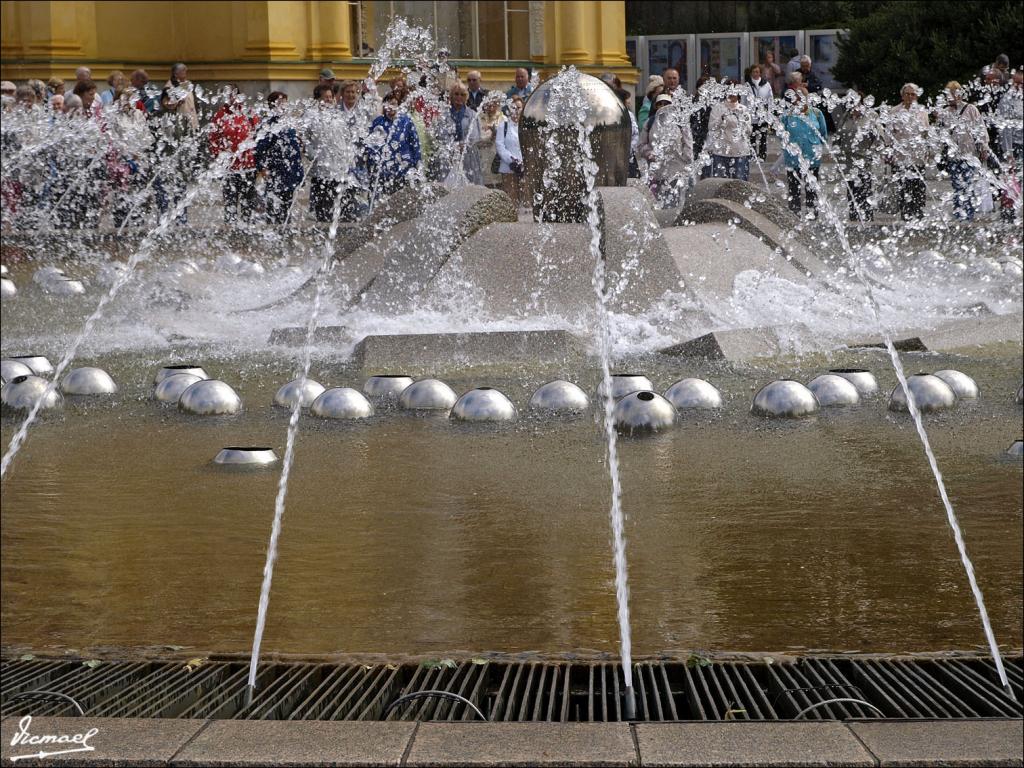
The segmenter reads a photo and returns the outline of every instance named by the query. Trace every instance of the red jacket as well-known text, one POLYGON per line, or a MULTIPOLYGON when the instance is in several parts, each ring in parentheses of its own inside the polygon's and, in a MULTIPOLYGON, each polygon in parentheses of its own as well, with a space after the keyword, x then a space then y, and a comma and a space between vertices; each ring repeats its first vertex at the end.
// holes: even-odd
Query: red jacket
MULTIPOLYGON (((212 155, 216 156, 225 151, 237 153, 240 145, 248 139, 258 123, 258 118, 254 115, 247 114, 239 107, 232 105, 224 105, 218 111, 213 120, 213 129, 209 137, 209 147, 212 155)), ((233 171, 253 169, 255 165, 253 149, 250 148, 237 155, 230 166, 233 171)))

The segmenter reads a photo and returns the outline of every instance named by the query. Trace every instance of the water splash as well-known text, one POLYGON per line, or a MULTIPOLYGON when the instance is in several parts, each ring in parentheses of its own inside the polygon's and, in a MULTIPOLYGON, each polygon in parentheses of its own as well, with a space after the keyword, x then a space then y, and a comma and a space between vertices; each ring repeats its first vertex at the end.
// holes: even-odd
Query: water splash
POLYGON ((579 169, 583 174, 587 221, 590 232, 589 249, 594 265, 592 284, 595 292, 598 316, 595 333, 601 365, 603 412, 603 424, 607 445, 607 457, 612 490, 609 514, 612 531, 616 597, 624 684, 624 716, 628 721, 636 717, 635 694, 632 681, 631 641, 628 576, 621 483, 617 446, 617 434, 613 420, 614 400, 610 367, 609 292, 606 285, 606 270, 601 248, 602 238, 600 208, 596 186, 597 168, 591 143, 591 129, 587 127, 588 110, 577 71, 570 67, 561 71, 553 84, 549 118, 553 131, 565 127, 576 128, 576 148, 579 153, 579 169), (566 112, 570 120, 558 119, 566 112))
MULTIPOLYGON (((983 631, 992 654, 1000 681, 1010 698, 1016 700, 1008 680, 1001 655, 984 601, 957 517, 955 513, 918 407, 908 383, 903 365, 892 339, 892 333, 882 319, 880 309, 869 281, 863 273, 861 262, 850 246, 845 225, 815 175, 810 172, 810 162, 795 145, 789 144, 785 129, 779 121, 775 121, 775 128, 784 146, 800 158, 800 171, 805 183, 818 192, 818 204, 835 230, 844 254, 854 276, 862 290, 873 321, 881 335, 901 388, 905 394, 909 411, 925 453, 945 511, 983 626, 983 631)), ((822 140, 823 147, 829 147, 828 143, 822 140)), ((859 218, 863 225, 864 218, 861 214, 859 218)), ((849 181, 843 176, 844 183, 849 181)))
POLYGON ((131 279, 137 266, 148 258, 157 240, 186 209, 198 193, 205 181, 221 177, 228 168, 233 155, 225 152, 188 188, 176 205, 166 211, 157 227, 147 235, 140 246, 129 259, 123 271, 117 275, 109 289, 102 297, 58 363, 44 393, 38 398, 12 439, 0 463, 0 479, 4 478, 10 466, 27 437, 28 431, 50 393, 55 390, 63 373, 75 357, 79 348, 91 332, 96 322, 102 317, 105 307, 131 279))
MULTIPOLYGON (((251 703, 255 691, 259 655, 269 607, 269 600, 286 502, 290 473, 292 468, 302 406, 302 397, 298 396, 293 403, 286 437, 286 447, 275 501, 274 514, 262 580, 247 683, 247 703, 251 703)), ((299 377, 299 393, 304 390, 308 379, 317 324, 321 309, 326 278, 334 262, 335 249, 344 195, 344 190, 335 197, 331 222, 316 277, 313 302, 308 317, 299 377)), ((374 111, 367 93, 363 95, 355 119, 345 125, 330 126, 348 133, 347 140, 339 142, 336 151, 340 156, 335 158, 343 168, 354 167, 359 141, 367 135, 374 111)), ((397 49, 407 50, 423 43, 425 30, 408 26, 404 19, 396 19, 388 29, 382 53, 371 69, 371 74, 386 71, 392 53, 397 49)), ((331 117, 336 117, 336 113, 327 113, 331 117)))

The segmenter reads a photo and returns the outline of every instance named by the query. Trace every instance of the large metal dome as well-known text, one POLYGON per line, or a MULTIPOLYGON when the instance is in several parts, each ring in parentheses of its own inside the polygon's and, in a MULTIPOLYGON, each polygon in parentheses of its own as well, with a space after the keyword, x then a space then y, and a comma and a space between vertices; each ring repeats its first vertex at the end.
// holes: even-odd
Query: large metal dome
MULTIPOLYGON (((578 121, 562 101, 557 98, 553 107, 552 102, 557 77, 541 83, 526 101, 519 127, 519 136, 523 152, 527 190, 531 194, 541 193, 540 205, 534 196, 534 215, 550 221, 584 221, 587 215, 583 195, 585 186, 577 144, 578 121), (543 178, 549 163, 545 143, 553 144, 560 162, 556 175, 556 182, 544 189, 543 178), (563 114, 554 115, 557 128, 551 124, 552 108, 563 114)), ((587 107, 586 126, 591 129, 591 147, 597 167, 595 186, 625 186, 627 182, 631 134, 631 122, 626 106, 606 83, 593 76, 579 73, 578 83, 587 107)))

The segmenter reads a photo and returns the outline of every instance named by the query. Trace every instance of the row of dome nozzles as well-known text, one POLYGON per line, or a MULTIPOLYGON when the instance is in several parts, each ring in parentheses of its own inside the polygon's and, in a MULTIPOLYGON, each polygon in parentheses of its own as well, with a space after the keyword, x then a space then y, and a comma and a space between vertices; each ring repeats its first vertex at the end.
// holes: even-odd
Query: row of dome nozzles
MULTIPOLYGON (((328 418, 366 418, 374 413, 369 399, 396 399, 402 408, 451 411, 453 418, 476 421, 515 419, 516 409, 502 393, 489 387, 477 387, 460 397, 444 382, 431 378, 415 381, 407 375, 376 375, 366 380, 362 392, 346 387, 328 389, 312 379, 294 380, 279 388, 274 398, 275 405, 291 408, 297 399, 316 416, 328 418)), ((771 382, 756 393, 751 411, 759 416, 797 418, 817 412, 822 407, 853 405, 878 392, 877 380, 869 371, 858 369, 835 369, 804 384, 788 378, 771 382)), ((611 377, 612 397, 620 403, 629 395, 637 395, 621 406, 616 422, 628 429, 664 427, 671 421, 665 402, 674 410, 717 409, 724 405, 720 391, 704 380, 689 377, 676 382, 662 396, 657 394, 650 379, 640 374, 616 374, 611 377), (638 397, 641 392, 657 395, 638 397)), ((237 413, 243 401, 226 382, 211 379, 201 366, 185 364, 160 367, 154 379, 154 397, 162 402, 178 404, 182 411, 203 415, 237 413)), ((931 374, 918 373, 907 378, 907 384, 921 413, 952 408, 958 400, 977 399, 980 390, 973 378, 959 371, 950 369, 931 374)), ((18 382, 19 401, 33 405, 32 392, 40 393, 48 382, 40 378, 53 372, 53 367, 44 356, 11 357, 0 362, 0 375, 4 383, 28 376, 41 381, 18 382)), ((528 405, 532 409, 559 411, 582 411, 590 406, 590 398, 577 384, 557 379, 536 389, 528 405)), ((60 391, 69 395, 96 395, 117 393, 117 385, 104 370, 93 367, 73 369, 61 380, 60 391)), ((907 397, 903 387, 897 384, 889 397, 890 410, 908 411, 907 397)), ((13 390, 3 398, 6 404, 16 409, 13 390)), ((59 405, 59 393, 51 392, 53 402, 43 407, 59 405)), ((1024 402, 1024 385, 1017 391, 1016 402, 1024 402)), ((597 395, 605 394, 603 382, 597 395)))
MULTIPOLYGON (((290 381, 278 390, 273 404, 291 409, 297 400, 315 416, 331 419, 364 419, 375 414, 371 400, 396 400, 403 409, 447 411, 452 419, 467 421, 509 421, 517 416, 516 408, 504 394, 490 387, 476 387, 459 397, 447 384, 433 377, 416 381, 405 375, 377 375, 366 380, 362 392, 348 387, 326 388, 312 379, 290 381)), ((616 403, 612 416, 618 429, 629 432, 658 431, 674 424, 680 410, 715 410, 724 406, 719 390, 703 379, 687 378, 674 383, 662 396, 655 392, 649 378, 639 374, 618 374, 611 376, 611 391, 616 403)), ((768 417, 795 418, 810 415, 825 407, 858 404, 863 396, 878 393, 878 383, 870 372, 860 369, 835 369, 810 381, 806 387, 798 381, 785 379, 769 383, 755 395, 751 412, 768 417)), ((223 381, 210 379, 203 367, 187 364, 161 367, 154 378, 154 397, 162 402, 176 403, 182 411, 199 415, 232 414, 242 410, 242 401, 232 387, 223 381)), ((45 393, 43 408, 58 408, 64 399, 58 390, 46 391, 50 382, 41 377, 54 371, 50 362, 43 356, 24 356, 1 361, 3 382, 2 402, 11 409, 27 410, 45 393)), ((959 371, 947 370, 932 374, 917 374, 908 378, 908 385, 921 412, 949 409, 960 399, 977 399, 979 389, 973 379, 959 371)), ((560 379, 544 384, 534 392, 529 404, 531 409, 580 413, 590 407, 590 399, 580 386, 560 379)), ((61 392, 71 395, 116 394, 118 386, 103 369, 88 367, 71 370, 61 382, 61 392)), ((276 462, 276 454, 267 447, 229 447, 217 455, 217 464, 264 464, 276 462)), ((900 385, 890 395, 889 409, 907 411, 906 395, 900 385)), ((1020 457, 1022 443, 1018 439, 1007 452, 1020 457)), ((1016 402, 1024 403, 1024 385, 1017 391, 1016 402)), ((603 398, 603 383, 597 391, 603 398)))

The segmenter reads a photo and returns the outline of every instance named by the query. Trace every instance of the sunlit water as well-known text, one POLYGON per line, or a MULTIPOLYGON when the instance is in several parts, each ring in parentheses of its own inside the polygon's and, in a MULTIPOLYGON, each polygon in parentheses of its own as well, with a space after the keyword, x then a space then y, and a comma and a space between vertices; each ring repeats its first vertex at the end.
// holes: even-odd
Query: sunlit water
MULTIPOLYGON (((623 493, 630 501, 631 618, 636 656, 695 649, 916 651, 985 647, 972 600, 911 421, 887 412, 881 399, 798 423, 776 424, 748 415, 751 398, 760 385, 783 372, 807 379, 824 368, 867 363, 888 392, 896 383, 882 352, 759 366, 704 368, 682 363, 640 364, 662 389, 684 375, 703 375, 721 387, 728 401, 723 416, 691 420, 661 436, 619 440, 623 493)), ((464 651, 617 652, 617 623, 607 521, 607 474, 604 439, 591 414, 575 419, 524 419, 505 427, 482 427, 383 411, 365 423, 332 423, 304 416, 289 490, 288 523, 282 534, 263 652, 431 654, 464 651)), ((209 372, 237 386, 247 407, 237 418, 192 418, 147 399, 158 355, 135 354, 91 360, 107 366, 124 389, 111 404, 69 405, 63 415, 43 417, 3 487, 2 638, 6 647, 127 649, 168 644, 215 652, 248 652, 277 472, 219 472, 209 462, 224 444, 265 444, 282 451, 288 412, 270 405, 275 389, 294 375, 292 362, 271 356, 204 356, 209 372)), ((1021 413, 1012 400, 1022 373, 1018 350, 966 358, 909 354, 911 368, 960 367, 978 379, 982 401, 928 417, 926 423, 968 539, 998 638, 1005 647, 1020 647, 1022 614, 1021 465, 1000 456, 1021 433, 1021 413)), ((457 392, 484 383, 500 387, 522 408, 534 387, 558 373, 579 379, 579 372, 523 372, 510 377, 449 378, 457 392)), ((361 375, 316 355, 310 375, 325 385, 360 385, 361 375)), ((17 421, 2 418, 5 444, 17 421)), ((598 380, 593 370, 582 381, 592 392, 598 380)))

